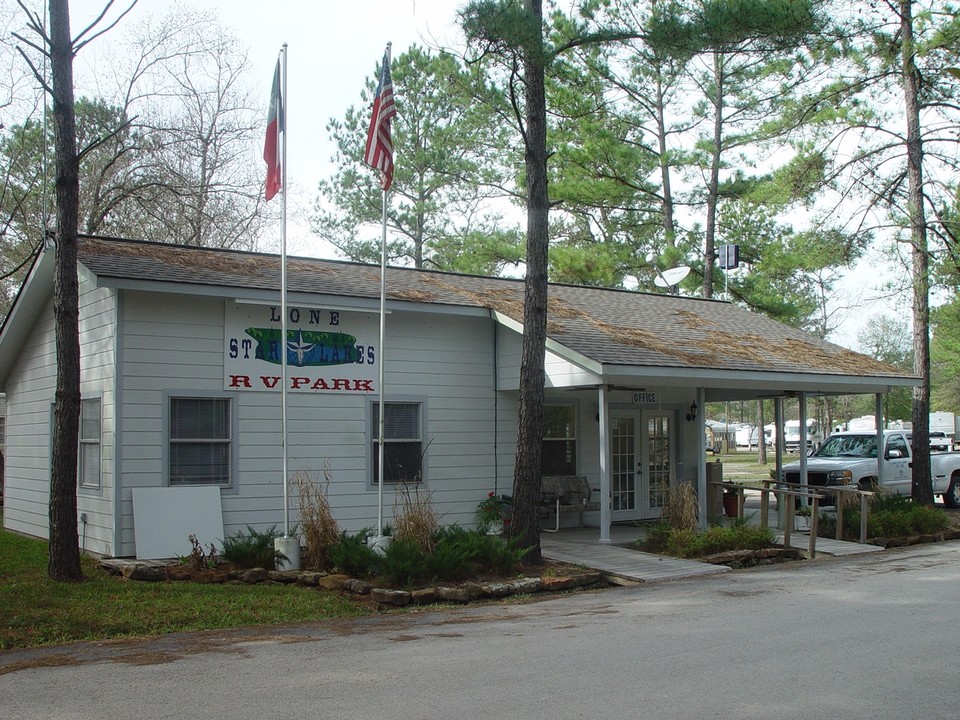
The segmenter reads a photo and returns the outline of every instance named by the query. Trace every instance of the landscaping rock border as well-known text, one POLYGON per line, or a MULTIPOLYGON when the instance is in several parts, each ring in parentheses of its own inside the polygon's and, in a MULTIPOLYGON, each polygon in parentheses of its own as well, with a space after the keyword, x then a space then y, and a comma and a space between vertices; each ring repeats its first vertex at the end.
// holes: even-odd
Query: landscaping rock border
POLYGON ((294 584, 308 588, 315 588, 358 596, 369 596, 379 609, 449 602, 463 604, 479 600, 498 599, 515 595, 531 595, 537 593, 555 593, 608 586, 608 582, 601 571, 588 569, 557 576, 524 576, 512 579, 486 582, 469 582, 452 585, 440 585, 411 590, 377 587, 368 581, 340 574, 306 571, 269 571, 263 568, 223 570, 214 568, 199 571, 184 565, 159 565, 155 563, 132 561, 118 562, 112 559, 102 561, 101 566, 109 572, 137 581, 189 581, 209 583, 260 584, 294 584))

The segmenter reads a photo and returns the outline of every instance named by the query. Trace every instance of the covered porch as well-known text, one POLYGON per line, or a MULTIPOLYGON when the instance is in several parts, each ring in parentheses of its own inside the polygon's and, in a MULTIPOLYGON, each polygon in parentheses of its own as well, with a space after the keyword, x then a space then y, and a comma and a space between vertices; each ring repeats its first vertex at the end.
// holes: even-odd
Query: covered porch
MULTIPOLYGON (((547 559, 579 565, 603 572, 611 583, 625 585, 717 575, 729 572, 729 567, 688 559, 653 554, 631 549, 629 545, 643 538, 645 530, 643 523, 611 526, 609 543, 597 543, 598 528, 589 526, 564 529, 557 533, 540 536, 542 555, 547 559)), ((883 551, 881 547, 819 537, 817 543, 817 556, 842 556, 883 551)), ((760 522, 760 493, 747 491, 744 504, 744 516, 748 522, 760 522)), ((776 502, 771 496, 769 503, 768 522, 775 532, 775 543, 784 544, 783 532, 777 528, 776 502)), ((805 547, 807 534, 794 531, 792 546, 805 547)))
MULTIPOLYGON (((596 426, 558 433, 574 437, 557 438, 570 463, 565 473, 580 472, 588 477, 598 511, 586 514, 584 524, 592 526, 592 540, 601 544, 618 544, 623 531, 618 524, 658 519, 669 489, 686 482, 696 490, 699 504, 699 523, 705 528, 710 518, 718 515, 719 493, 717 470, 707 458, 703 407, 709 402, 773 399, 777 436, 771 468, 775 477, 782 477, 784 406, 787 397, 797 401, 801 425, 806 423, 808 400, 819 395, 874 394, 878 428, 883 428, 882 397, 892 386, 915 384, 913 378, 878 378, 855 376, 794 375, 787 380, 769 376, 752 378, 743 374, 716 379, 709 385, 681 386, 675 378, 644 378, 649 381, 638 387, 635 378, 609 372, 612 382, 586 387, 548 390, 546 402, 556 408, 572 399, 578 403, 575 413, 581 424, 596 426), (580 450, 569 450, 574 441, 580 450)), ((544 476, 556 474, 562 471, 545 460, 544 476)), ((549 437, 545 439, 544 458, 550 457, 549 437)), ((591 536, 591 531, 577 530, 578 537, 591 536)), ((547 435, 557 430, 548 423, 547 435)), ((806 454, 800 453, 801 465, 805 465, 806 454)), ((774 511, 773 523, 779 519, 774 511)))

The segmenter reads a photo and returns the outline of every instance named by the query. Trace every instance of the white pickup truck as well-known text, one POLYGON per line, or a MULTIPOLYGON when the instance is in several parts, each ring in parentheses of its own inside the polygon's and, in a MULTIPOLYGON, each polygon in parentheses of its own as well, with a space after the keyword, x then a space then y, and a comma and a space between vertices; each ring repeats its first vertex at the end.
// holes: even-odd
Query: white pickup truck
MULTIPOLYGON (((833 434, 814 452, 806 459, 808 486, 852 485, 864 489, 876 488, 878 479, 877 450, 877 433, 848 431, 833 434)), ((903 431, 885 431, 883 463, 882 486, 895 493, 910 495, 912 483, 912 454, 910 433, 903 431)), ((930 459, 934 495, 940 495, 947 506, 953 508, 960 507, 960 452, 932 453, 930 459)), ((800 483, 800 463, 797 461, 784 466, 784 480, 793 483, 800 483)))

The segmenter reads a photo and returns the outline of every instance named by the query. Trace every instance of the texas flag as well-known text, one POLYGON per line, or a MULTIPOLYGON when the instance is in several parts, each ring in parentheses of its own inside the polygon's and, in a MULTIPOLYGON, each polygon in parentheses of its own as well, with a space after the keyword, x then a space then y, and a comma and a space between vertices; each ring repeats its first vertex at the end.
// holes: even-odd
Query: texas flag
POLYGON ((284 130, 284 116, 281 92, 281 65, 278 59, 275 71, 271 94, 271 99, 267 119, 267 124, 263 155, 267 168, 265 197, 268 202, 281 188, 282 184, 281 163, 279 137, 284 130))

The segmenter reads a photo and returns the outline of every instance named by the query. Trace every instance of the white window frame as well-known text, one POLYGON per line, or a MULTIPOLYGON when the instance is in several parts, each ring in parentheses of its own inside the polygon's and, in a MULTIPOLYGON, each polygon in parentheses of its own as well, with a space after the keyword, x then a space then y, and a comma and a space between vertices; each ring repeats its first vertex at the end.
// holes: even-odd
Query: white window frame
MULTIPOLYGON (((81 399, 80 404, 80 411, 78 459, 77 469, 79 487, 88 490, 101 490, 102 478, 102 399, 98 397, 91 398, 81 399), (85 410, 95 405, 95 428, 88 427, 85 421, 85 410), (88 459, 95 459, 95 472, 88 474, 88 459), (90 474, 96 475, 92 479, 90 474)), ((86 419, 92 421, 92 417, 86 419)))
MULTIPOLYGON (((578 420, 579 418, 578 407, 576 403, 570 403, 548 402, 544 404, 544 409, 545 415, 549 408, 564 408, 568 409, 572 416, 572 435, 560 436, 547 436, 547 422, 545 416, 544 429, 544 436, 541 441, 542 465, 543 460, 546 456, 546 448, 548 444, 556 444, 559 448, 568 443, 572 443, 573 449, 573 469, 563 474, 570 474, 574 475, 577 473, 578 459, 578 420)), ((545 475, 555 474, 551 472, 544 471, 545 475)))
MULTIPOLYGON (((388 415, 390 406, 415 406, 417 410, 417 436, 397 437, 390 437, 390 423, 388 417, 385 422, 384 441, 386 445, 395 444, 417 445, 418 470, 413 477, 391 477, 385 458, 384 472, 387 477, 384 487, 406 483, 423 482, 426 471, 426 464, 424 456, 423 430, 425 423, 425 416, 424 402, 417 400, 392 400, 385 402, 388 415)), ((370 406, 370 421, 367 426, 371 428, 370 455, 372 465, 370 475, 372 487, 377 487, 378 483, 379 461, 378 453, 379 447, 379 401, 371 401, 370 406)))

